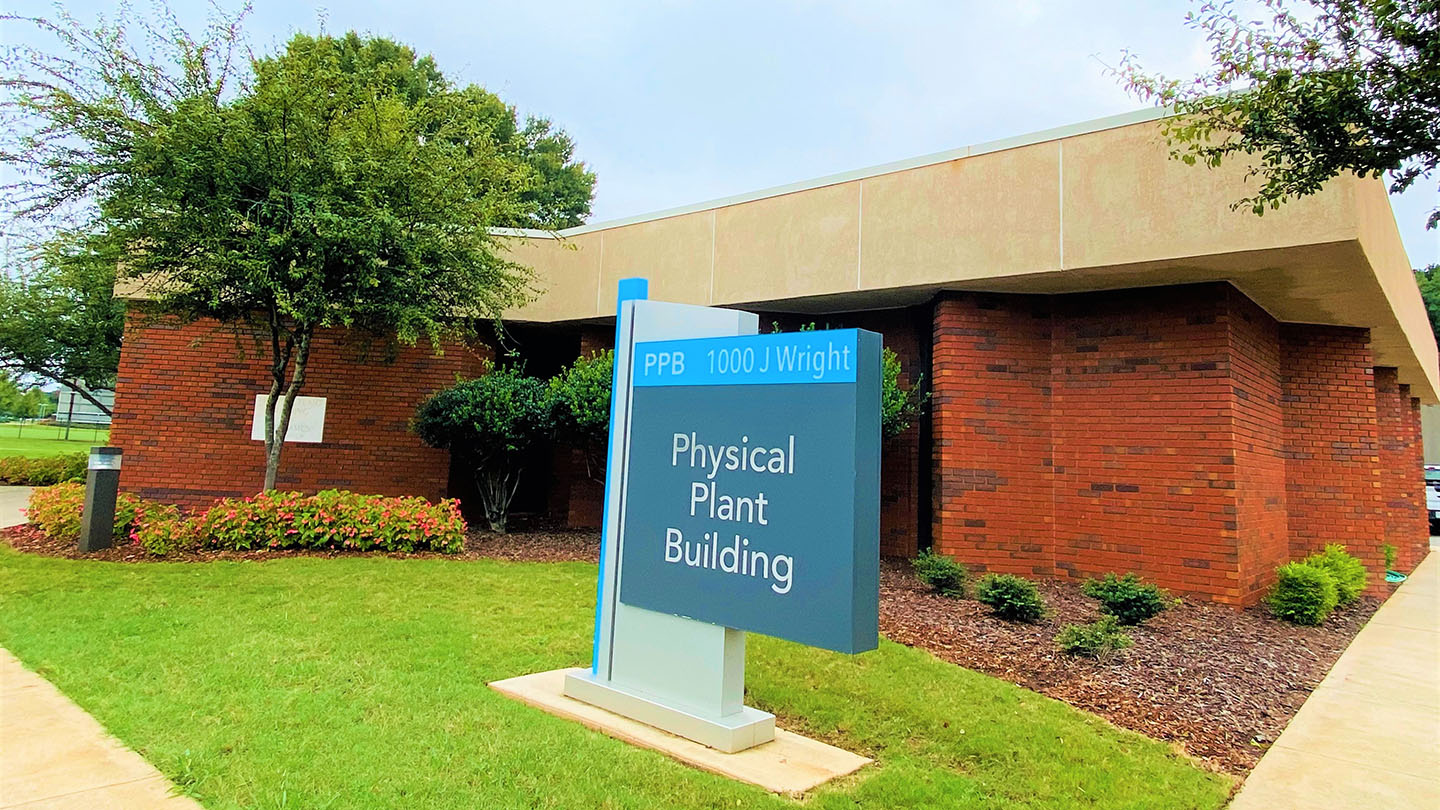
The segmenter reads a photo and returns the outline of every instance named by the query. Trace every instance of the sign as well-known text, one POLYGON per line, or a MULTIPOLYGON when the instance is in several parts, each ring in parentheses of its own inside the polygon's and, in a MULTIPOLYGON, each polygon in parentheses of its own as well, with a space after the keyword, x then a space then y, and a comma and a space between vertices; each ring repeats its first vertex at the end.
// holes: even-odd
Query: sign
POLYGON ((860 330, 833 330, 636 343, 631 365, 633 375, 619 598, 625 604, 850 653, 876 648, 878 604, 880 335, 860 330))

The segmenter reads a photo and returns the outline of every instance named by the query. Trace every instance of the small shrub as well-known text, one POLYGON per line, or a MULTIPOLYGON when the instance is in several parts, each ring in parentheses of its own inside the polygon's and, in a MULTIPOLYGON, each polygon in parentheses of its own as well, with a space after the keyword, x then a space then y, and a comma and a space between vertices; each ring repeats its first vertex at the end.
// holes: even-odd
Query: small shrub
POLYGON ((965 594, 970 573, 963 565, 946 556, 937 554, 930 550, 924 550, 911 562, 917 578, 938 593, 946 597, 962 598, 965 594))
POLYGON ((1104 615, 1098 621, 1084 625, 1066 625, 1056 636, 1056 644, 1064 653, 1102 660, 1107 660, 1117 652, 1133 645, 1133 640, 1121 627, 1117 617, 1113 615, 1104 615))
POLYGON ((192 549, 200 544, 199 521, 183 514, 177 506, 152 502, 143 502, 129 533, 130 540, 139 545, 148 553, 159 556, 164 556, 178 551, 192 549))
POLYGON ((1391 544, 1383 544, 1381 548, 1384 556, 1385 566, 1388 572, 1394 570, 1397 560, 1397 547, 1391 544))
POLYGON ((220 500, 197 519, 197 533, 209 547, 239 550, 316 548, 413 552, 421 549, 452 553, 462 550, 466 525, 460 514, 458 501, 447 500, 435 505, 421 497, 391 497, 364 495, 338 490, 326 490, 310 497, 294 492, 266 492, 249 498, 220 500))
POLYGON ((1041 620, 1047 615, 1047 608, 1034 583, 1021 577, 1008 574, 990 574, 981 578, 976 585, 976 599, 990 607, 997 616, 1011 621, 1034 622, 1041 620))
POLYGON ((1133 572, 1118 577, 1113 573, 1109 573, 1101 580, 1089 579, 1081 587, 1084 594, 1099 601, 1102 613, 1114 616, 1121 625, 1136 625, 1163 612, 1169 605, 1168 595, 1156 585, 1144 582, 1133 572))
POLYGON ((84 480, 89 456, 84 452, 32 458, 19 456, 0 458, 0 484, 21 486, 44 487, 64 483, 84 480))
POLYGON ((1280 566, 1277 570, 1277 580, 1268 597, 1268 604, 1273 614, 1284 620, 1303 625, 1317 625, 1323 622, 1339 603, 1335 577, 1327 569, 1311 563, 1296 561, 1280 566))
POLYGON ((1349 604, 1357 599, 1364 590, 1368 580, 1368 573, 1363 564, 1356 558, 1348 553, 1342 545, 1330 544, 1321 552, 1310 557, 1306 562, 1324 569, 1334 578, 1339 606, 1349 604))

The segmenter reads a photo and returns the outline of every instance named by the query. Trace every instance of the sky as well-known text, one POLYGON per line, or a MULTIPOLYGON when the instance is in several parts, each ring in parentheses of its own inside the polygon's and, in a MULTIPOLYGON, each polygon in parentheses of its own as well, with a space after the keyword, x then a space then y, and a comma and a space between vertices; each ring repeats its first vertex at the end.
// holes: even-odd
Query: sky
MULTIPOLYGON (((506 3, 452 0, 309 2, 302 0, 256 0, 245 29, 257 50, 274 49, 296 31, 357 31, 394 38, 432 56, 453 81, 481 84, 527 114, 546 116, 575 137, 578 154, 599 176, 591 223, 626 217, 1126 112, 1142 107, 1105 72, 1129 48, 1148 68, 1179 76, 1195 74, 1208 63, 1202 35, 1184 26, 1185 0, 1024 0, 925 2, 906 0, 791 0, 702 2, 589 0, 506 3)), ((1424 219, 1440 201, 1436 176, 1391 199, 1412 265, 1440 262, 1440 231, 1425 231, 1424 219)), ((203 23, 210 4, 196 0, 171 0, 183 24, 193 30, 203 23)), ((115 4, 72 0, 64 6, 84 21, 115 4)), ((6 11, 46 14, 52 6, 30 0, 0 0, 6 11)), ((0 33, 8 41, 28 33, 9 26, 0 33)))

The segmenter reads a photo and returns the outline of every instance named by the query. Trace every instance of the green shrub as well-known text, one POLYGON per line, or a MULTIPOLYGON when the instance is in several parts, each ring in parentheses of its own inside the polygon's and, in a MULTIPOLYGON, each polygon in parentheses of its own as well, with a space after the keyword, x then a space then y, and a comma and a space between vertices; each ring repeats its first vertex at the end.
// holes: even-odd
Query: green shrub
POLYGON ((1102 660, 1107 660, 1117 652, 1133 645, 1132 639, 1121 627, 1117 617, 1113 615, 1105 615, 1095 622, 1083 625, 1066 625, 1056 636, 1056 644, 1064 653, 1102 660))
POLYGON ((1363 564, 1355 557, 1347 553, 1344 547, 1338 544, 1328 544, 1323 551, 1310 557, 1306 562, 1327 570, 1335 580, 1338 604, 1343 606, 1356 600, 1364 590, 1368 580, 1368 573, 1363 564))
POLYGON ((1102 613, 1114 616, 1121 625, 1136 625, 1163 612, 1169 605, 1168 595, 1156 585, 1144 582, 1133 572, 1118 577, 1113 573, 1108 573, 1102 580, 1088 579, 1082 587, 1082 593, 1099 601, 1102 613))
POLYGON ((1027 579, 1012 574, 990 574, 981 578, 976 585, 976 599, 990 607, 997 616, 1011 621, 1034 622, 1041 620, 1047 615, 1047 608, 1035 585, 1027 579))
POLYGON ((588 476, 595 481, 604 481, 610 413, 610 405, 613 371, 613 350, 606 350, 577 359, 548 382, 550 417, 555 435, 558 440, 580 451, 586 463, 588 476))
POLYGON ((460 514, 458 501, 447 500, 435 505, 421 497, 391 497, 362 495, 346 491, 326 490, 310 497, 294 492, 266 492, 249 498, 220 500, 197 518, 196 533, 206 546, 227 549, 336 549, 401 551, 430 550, 451 553, 462 550, 466 525, 460 514))
POLYGON ((965 595, 969 574, 968 570, 961 564, 946 556, 937 554, 930 550, 924 550, 911 562, 917 578, 942 596, 960 598, 965 595))
POLYGON ((63 483, 85 480, 88 454, 82 452, 32 458, 19 456, 0 458, 0 484, 22 486, 50 486, 63 483))
POLYGON ((1328 569, 1309 562, 1296 561, 1280 566, 1277 570, 1277 579, 1268 596, 1268 604, 1273 614, 1284 620, 1303 625, 1318 625, 1328 617, 1339 602, 1335 578, 1328 569))
POLYGON ((139 545, 148 553, 159 556, 164 556, 178 551, 192 549, 200 544, 199 521, 187 516, 176 506, 151 502, 142 502, 141 515, 133 524, 129 534, 130 540, 139 545))

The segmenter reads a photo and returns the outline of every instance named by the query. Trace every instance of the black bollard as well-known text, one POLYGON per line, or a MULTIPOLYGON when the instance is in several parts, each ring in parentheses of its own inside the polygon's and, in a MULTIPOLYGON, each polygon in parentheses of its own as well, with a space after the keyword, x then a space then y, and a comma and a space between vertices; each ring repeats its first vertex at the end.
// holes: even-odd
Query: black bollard
POLYGON ((91 447, 88 466, 86 494, 84 503, 82 528, 79 540, 79 551, 83 553, 98 551, 110 547, 112 543, 122 452, 118 447, 91 447))

